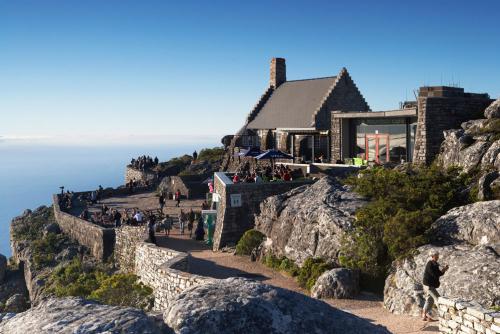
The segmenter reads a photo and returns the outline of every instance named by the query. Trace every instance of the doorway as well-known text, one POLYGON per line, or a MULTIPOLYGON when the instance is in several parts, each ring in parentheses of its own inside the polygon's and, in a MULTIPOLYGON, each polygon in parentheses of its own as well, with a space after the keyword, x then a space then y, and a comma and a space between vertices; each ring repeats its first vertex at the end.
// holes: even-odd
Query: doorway
POLYGON ((380 134, 376 133, 374 134, 365 134, 365 159, 368 161, 372 161, 378 163, 382 163, 389 162, 389 155, 388 153, 390 150, 389 134, 380 134))

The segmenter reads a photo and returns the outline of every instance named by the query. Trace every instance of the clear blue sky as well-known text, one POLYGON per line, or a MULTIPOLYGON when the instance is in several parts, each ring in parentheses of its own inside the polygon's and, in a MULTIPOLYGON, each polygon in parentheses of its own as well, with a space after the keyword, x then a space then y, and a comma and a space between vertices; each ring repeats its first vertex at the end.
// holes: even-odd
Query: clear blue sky
POLYGON ((472 92, 486 92, 495 97, 500 96, 500 1, 272 1, 142 1, 0 0, 0 136, 67 136, 72 139, 86 134, 98 139, 104 136, 201 134, 218 136, 236 131, 268 84, 269 59, 274 56, 286 58, 288 79, 336 75, 343 66, 347 68, 374 111, 397 107, 399 101, 413 98, 413 90, 422 85, 459 84, 472 92))

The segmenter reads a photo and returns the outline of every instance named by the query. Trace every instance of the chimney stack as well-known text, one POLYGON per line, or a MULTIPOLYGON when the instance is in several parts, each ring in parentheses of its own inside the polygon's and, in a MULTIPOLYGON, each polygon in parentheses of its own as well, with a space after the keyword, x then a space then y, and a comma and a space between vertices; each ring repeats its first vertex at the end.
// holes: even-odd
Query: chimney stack
POLYGON ((276 88, 283 83, 286 82, 286 68, 285 59, 283 58, 272 58, 271 62, 270 71, 270 86, 276 88))

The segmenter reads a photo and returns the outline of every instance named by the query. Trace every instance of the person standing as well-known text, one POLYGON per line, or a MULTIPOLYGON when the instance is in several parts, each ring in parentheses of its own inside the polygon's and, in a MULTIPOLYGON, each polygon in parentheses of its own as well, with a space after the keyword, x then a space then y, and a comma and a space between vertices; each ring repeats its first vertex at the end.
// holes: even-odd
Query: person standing
POLYGON ((431 255, 431 259, 427 263, 424 272, 423 281, 424 289, 427 293, 427 297, 423 308, 422 315, 424 321, 434 320, 428 315, 432 308, 432 307, 437 301, 440 296, 436 289, 440 287, 440 278, 450 267, 446 265, 441 270, 438 262, 439 258, 439 253, 434 251, 431 255))
POLYGON ((121 226, 121 222, 122 216, 118 210, 114 209, 113 214, 113 218, 115 225, 116 229, 117 228, 121 226))
POLYGON ((187 226, 189 233, 189 237, 192 238, 192 235, 195 218, 195 215, 192 209, 191 209, 188 215, 188 226, 187 226))
POLYGON ((165 204, 165 197, 163 193, 164 192, 161 192, 159 198, 159 204, 161 213, 163 213, 163 209, 165 204))
POLYGON ((182 235, 184 234, 185 222, 185 216, 183 211, 182 208, 178 216, 179 224, 179 228, 181 236, 182 235))
POLYGON ((167 214, 163 220, 162 223, 165 229, 165 235, 168 236, 169 236, 171 228, 172 228, 172 221, 171 217, 167 214))
POLYGON ((197 151, 195 150, 192 155, 193 157, 193 161, 196 162, 198 155, 197 151))
POLYGON ((150 214, 148 218, 148 226, 149 236, 150 242, 154 244, 155 245, 157 244, 155 234, 156 226, 155 219, 154 215, 150 214))
POLYGON ((181 194, 179 188, 175 193, 175 200, 177 201, 176 206, 176 207, 180 207, 181 198, 181 194))

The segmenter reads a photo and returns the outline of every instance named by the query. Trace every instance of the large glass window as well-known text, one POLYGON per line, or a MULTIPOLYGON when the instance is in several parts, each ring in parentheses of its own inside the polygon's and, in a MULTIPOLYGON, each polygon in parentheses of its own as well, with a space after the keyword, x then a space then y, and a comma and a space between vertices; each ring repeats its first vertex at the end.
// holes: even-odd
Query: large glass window
POLYGON ((356 121, 356 140, 355 155, 360 158, 381 163, 390 162, 398 162, 405 161, 409 158, 408 149, 412 149, 414 138, 411 133, 407 133, 407 119, 403 118, 386 118, 382 119, 360 119, 356 121))

